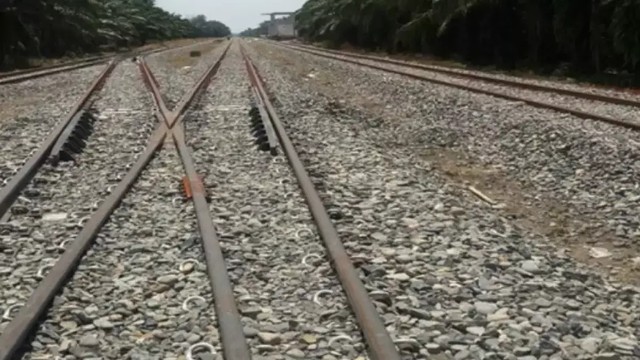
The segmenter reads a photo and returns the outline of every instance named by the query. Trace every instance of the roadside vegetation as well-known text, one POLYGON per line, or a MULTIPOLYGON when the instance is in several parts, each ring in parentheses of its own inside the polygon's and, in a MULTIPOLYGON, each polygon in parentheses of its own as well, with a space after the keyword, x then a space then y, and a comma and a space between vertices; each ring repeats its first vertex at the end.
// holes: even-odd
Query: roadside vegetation
POLYGON ((101 51, 110 51, 144 45, 150 42, 182 38, 201 37, 221 37, 231 35, 227 26, 217 21, 208 21, 202 14, 191 19, 186 19, 155 6, 154 0, 0 0, 0 69, 10 68, 28 65, 28 59, 73 56, 101 51))
POLYGON ((637 82, 640 64, 640 0, 308 0, 298 12, 296 18, 299 35, 310 41, 322 42, 335 47, 347 44, 361 48, 391 52, 410 52, 427 54, 483 66, 494 66, 507 69, 528 68, 550 72, 585 74, 613 74, 637 82))

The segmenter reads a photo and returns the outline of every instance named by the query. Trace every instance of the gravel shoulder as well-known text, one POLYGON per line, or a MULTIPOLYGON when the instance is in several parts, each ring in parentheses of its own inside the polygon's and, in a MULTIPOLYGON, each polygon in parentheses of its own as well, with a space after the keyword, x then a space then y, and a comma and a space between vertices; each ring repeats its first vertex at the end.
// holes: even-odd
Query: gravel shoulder
POLYGON ((502 205, 505 214, 530 231, 544 235, 572 255, 599 270, 603 270, 623 281, 638 284, 640 238, 638 205, 640 190, 637 184, 640 171, 639 134, 626 129, 473 93, 413 80, 403 77, 275 47, 262 42, 253 42, 262 55, 289 69, 289 76, 329 96, 335 111, 345 111, 366 117, 372 140, 382 145, 403 147, 412 153, 421 155, 420 160, 461 186, 473 185, 502 205), (592 249, 612 255, 604 258, 595 258, 589 253, 592 249))
MULTIPOLYGON (((298 56, 252 42, 254 58, 278 103, 278 109, 297 147, 305 150, 304 161, 321 187, 325 204, 341 214, 335 223, 352 258, 361 258, 361 277, 367 287, 387 295, 387 301, 379 305, 388 326, 397 336, 418 340, 415 359, 466 359, 487 358, 526 359, 637 358, 640 321, 636 313, 640 299, 639 288, 609 281, 550 244, 547 238, 531 232, 505 216, 503 210, 491 208, 441 173, 417 151, 414 143, 407 141, 401 123, 392 129, 387 120, 364 111, 350 110, 353 95, 365 96, 375 91, 378 108, 408 109, 408 103, 396 99, 404 95, 414 101, 424 92, 422 103, 427 108, 441 102, 451 102, 450 95, 471 102, 473 96, 429 86, 420 89, 416 84, 310 57, 298 56), (336 77, 322 77, 326 71, 336 77)), ((415 139, 426 135, 419 124, 413 130, 415 139)), ((432 131, 441 131, 432 120, 423 118, 432 131)), ((513 105, 500 104, 505 111, 513 105)), ((421 141, 434 139, 432 134, 421 141)))

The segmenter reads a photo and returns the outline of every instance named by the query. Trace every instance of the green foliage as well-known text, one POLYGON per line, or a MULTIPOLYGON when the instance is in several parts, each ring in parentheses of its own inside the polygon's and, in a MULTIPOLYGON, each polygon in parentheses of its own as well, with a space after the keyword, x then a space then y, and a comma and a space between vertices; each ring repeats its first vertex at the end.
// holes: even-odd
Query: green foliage
POLYGON ((254 28, 249 28, 245 30, 240 33, 240 36, 247 37, 258 37, 262 35, 267 35, 268 33, 268 29, 269 21, 264 21, 260 23, 258 27, 254 28))
POLYGON ((553 67, 565 62, 582 71, 601 71, 610 67, 638 72, 640 65, 640 0, 308 0, 295 16, 299 35, 311 41, 322 41, 337 45, 345 43, 365 48, 392 51, 426 52, 445 57, 454 57, 475 63, 508 67, 524 64, 536 67, 547 66, 553 67))
POLYGON ((26 58, 36 56, 52 57, 117 48, 143 45, 151 41, 190 37, 217 37, 230 35, 230 30, 223 24, 216 21, 208 21, 202 16, 189 20, 156 7, 153 0, 0 0, 0 67, 14 66, 24 62, 26 58))
POLYGON ((230 29, 224 24, 218 21, 212 20, 207 20, 204 15, 199 15, 189 20, 194 27, 195 31, 193 34, 194 37, 222 37, 229 36, 231 33, 230 29))

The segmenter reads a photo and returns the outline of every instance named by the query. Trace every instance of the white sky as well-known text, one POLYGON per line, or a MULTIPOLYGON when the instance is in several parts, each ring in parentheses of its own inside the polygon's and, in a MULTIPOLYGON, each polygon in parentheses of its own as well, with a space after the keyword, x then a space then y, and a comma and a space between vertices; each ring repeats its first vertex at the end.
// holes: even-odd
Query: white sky
POLYGON ((156 0, 156 5, 170 12, 176 13, 188 17, 203 14, 209 19, 221 21, 231 28, 232 32, 236 33, 251 27, 256 27, 260 22, 268 19, 268 16, 261 16, 262 13, 286 11, 294 11, 300 8, 304 4, 305 0, 156 0))

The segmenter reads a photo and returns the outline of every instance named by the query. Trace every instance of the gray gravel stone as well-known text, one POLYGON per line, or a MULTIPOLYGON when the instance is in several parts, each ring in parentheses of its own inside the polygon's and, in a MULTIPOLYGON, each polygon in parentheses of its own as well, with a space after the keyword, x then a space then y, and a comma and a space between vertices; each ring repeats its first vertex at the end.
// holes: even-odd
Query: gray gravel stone
POLYGON ((352 338, 352 342, 339 341, 331 347, 339 358, 356 358, 365 354, 364 344, 353 317, 347 308, 343 291, 329 264, 324 257, 324 251, 294 177, 281 153, 275 157, 256 149, 250 130, 248 113, 251 99, 246 71, 237 46, 232 46, 209 90, 201 100, 197 110, 189 113, 185 122, 186 136, 198 169, 202 169, 204 181, 211 199, 210 208, 220 235, 231 279, 239 298, 239 309, 243 317, 243 325, 261 333, 271 333, 277 340, 261 339, 258 333, 248 339, 254 356, 285 358, 288 350, 295 348, 304 351, 306 358, 321 358, 328 353, 327 341, 338 334, 346 334, 352 338), (325 294, 319 297, 320 306, 313 301, 315 293, 324 289, 331 290, 332 294, 325 294), (302 259, 308 254, 319 254, 320 259, 308 259, 309 266, 302 265, 302 259))
MULTIPOLYGON (((639 293, 637 288, 609 282, 547 245, 546 239, 524 231, 511 220, 503 217, 499 209, 490 209, 433 170, 433 165, 420 154, 424 141, 443 144, 449 134, 458 136, 442 146, 471 146, 486 155, 488 140, 476 137, 478 131, 493 139, 505 132, 491 133, 517 121, 503 118, 502 111, 510 111, 511 115, 527 112, 526 121, 541 114, 540 110, 519 107, 487 97, 416 82, 399 77, 273 47, 259 41, 252 44, 254 57, 278 102, 278 109, 297 148, 304 149, 302 157, 329 208, 340 208, 343 217, 335 221, 346 248, 352 256, 366 257, 369 262, 361 267, 361 276, 367 288, 388 292, 394 307, 380 308, 388 328, 396 337, 421 339, 425 344, 432 342, 447 350, 438 355, 463 358, 548 359, 567 350, 569 359, 586 355, 580 347, 581 340, 591 337, 605 341, 610 334, 637 339, 638 316, 630 316, 627 322, 608 316, 606 312, 627 313, 616 309, 620 300, 633 309, 638 309, 639 293), (427 309, 437 314, 427 321, 413 318, 406 311, 410 308, 427 309), (472 345, 477 335, 467 333, 467 328, 479 333, 482 327, 481 345, 472 345), (408 262, 397 261, 398 254, 409 254, 414 257, 408 262), (460 123, 451 116, 478 116, 460 123), (452 350, 451 345, 467 345, 464 349, 452 350), (312 72, 316 75, 313 79, 299 75, 312 72), (369 234, 385 234, 373 240, 369 234), (459 313, 441 317, 453 309, 459 313), (405 274, 404 279, 394 278, 395 274, 405 274), (397 108, 398 103, 406 104, 407 108, 397 108), (447 210, 456 207, 455 215, 447 210), (326 91, 330 87, 341 91, 326 91)), ((523 147, 518 164, 513 162, 512 168, 521 168, 531 147, 523 147)), ((543 130, 527 128, 538 135, 543 130)), ((603 129, 606 125, 587 125, 603 129)))
MULTIPOLYGON (((100 233, 94 247, 90 249, 64 291, 56 297, 45 321, 37 330, 32 352, 26 355, 24 359, 53 358, 58 352, 65 357, 114 359, 131 358, 143 359, 160 358, 179 358, 192 342, 201 340, 211 343, 219 350, 219 340, 212 306, 199 307, 192 304, 191 312, 182 309, 183 302, 190 296, 203 296, 207 305, 212 303, 209 282, 203 267, 204 259, 197 237, 193 209, 179 201, 171 201, 183 197, 177 187, 184 169, 174 149, 165 147, 153 160, 100 233), (178 276, 180 263, 193 260, 189 273, 178 276), (85 345, 90 338, 101 339, 94 345, 85 345), (56 340, 48 346, 39 346, 46 339, 56 340), (91 346, 91 353, 83 350, 91 346)), ((103 190, 109 185, 117 184, 120 176, 143 148, 156 122, 149 94, 141 81, 136 64, 124 62, 117 67, 95 103, 99 118, 78 165, 43 169, 24 193, 39 197, 36 203, 44 214, 66 214, 62 220, 44 223, 31 213, 12 217, 11 221, 29 226, 36 231, 36 238, 47 237, 51 242, 25 241, 25 234, 15 230, 9 239, 0 238, 5 243, 9 241, 32 245, 20 247, 15 256, 5 258, 16 270, 7 283, 12 286, 11 292, 0 291, 2 301, 11 304, 24 300, 35 283, 34 274, 39 267, 57 258, 61 252, 56 245, 78 233, 80 219, 91 213, 106 194, 103 190), (16 284, 30 284, 23 287, 16 284)), ((0 325, 0 332, 7 322, 3 321, 0 325)))
POLYGON ((91 347, 95 347, 99 345, 99 341, 97 337, 94 335, 86 335, 82 337, 81 336, 79 343, 82 346, 91 347))

